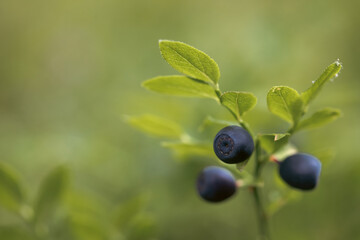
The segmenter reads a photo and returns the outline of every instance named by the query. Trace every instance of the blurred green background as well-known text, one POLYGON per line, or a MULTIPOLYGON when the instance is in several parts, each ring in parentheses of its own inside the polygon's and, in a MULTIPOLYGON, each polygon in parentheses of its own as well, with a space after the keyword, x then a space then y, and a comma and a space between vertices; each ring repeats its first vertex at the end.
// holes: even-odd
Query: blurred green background
MULTIPOLYGON (((205 203, 197 197, 194 185, 197 174, 204 166, 216 164, 213 159, 193 158, 186 162, 177 161, 169 150, 160 147, 159 140, 148 137, 130 127, 123 121, 122 116, 151 113, 174 120, 183 125, 187 131, 209 142, 217 129, 207 135, 196 132, 197 128, 207 115, 225 119, 231 119, 228 113, 213 101, 204 99, 186 99, 157 95, 140 87, 141 81, 158 75, 177 74, 159 55, 158 39, 169 39, 182 41, 206 52, 218 62, 222 75, 220 82, 222 90, 253 91, 258 98, 258 106, 245 117, 257 132, 276 132, 286 130, 287 124, 268 112, 266 106, 266 93, 273 85, 287 85, 303 91, 317 78, 326 66, 339 58, 344 67, 338 79, 326 86, 311 108, 310 112, 329 106, 342 109, 344 117, 320 129, 300 133, 291 141, 304 152, 314 153, 323 149, 337 152, 332 161, 324 166, 319 186, 315 191, 303 194, 300 200, 287 204, 271 218, 271 231, 274 239, 359 239, 360 189, 359 107, 360 67, 359 1, 316 1, 168 1, 92 0, 34 1, 2 0, 0 7, 0 161, 14 172, 24 189, 24 196, 20 207, 0 206, 0 239, 172 239, 256 239, 257 226, 251 196, 244 190, 225 203, 216 205, 205 203), (36 211, 42 208, 44 213, 35 221, 30 220, 36 211)), ((270 165, 265 170, 266 188, 265 197, 268 201, 277 192, 272 177, 276 167, 270 165)), ((0 190, 0 202, 7 202, 4 193, 0 190)), ((16 188, 10 184, 9 190, 16 188)))

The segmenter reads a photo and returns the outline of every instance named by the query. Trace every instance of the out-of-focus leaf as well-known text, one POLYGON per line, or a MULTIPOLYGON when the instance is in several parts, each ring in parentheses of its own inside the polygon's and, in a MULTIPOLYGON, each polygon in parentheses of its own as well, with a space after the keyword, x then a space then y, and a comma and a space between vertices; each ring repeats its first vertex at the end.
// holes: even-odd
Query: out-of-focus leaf
POLYGON ((82 240, 109 239, 109 234, 112 229, 113 231, 113 224, 112 219, 109 215, 109 204, 101 198, 99 198, 94 194, 77 190, 78 191, 68 191, 64 196, 64 201, 67 211, 67 217, 61 223, 57 222, 57 228, 55 232, 53 228, 51 232, 57 238, 61 235, 63 240, 82 240))
POLYGON ((313 84, 311 87, 301 94, 301 96, 303 100, 305 105, 308 105, 317 95, 320 91, 324 84, 334 78, 337 77, 342 67, 341 63, 337 60, 326 68, 325 70, 317 80, 313 82, 313 84))
POLYGON ((281 209, 282 207, 291 202, 296 201, 300 199, 302 195, 301 192, 292 190, 287 190, 283 192, 277 191, 275 193, 274 191, 270 200, 270 203, 267 208, 267 212, 269 216, 272 216, 273 215, 281 209))
POLYGON ((341 111, 337 109, 330 108, 326 108, 324 109, 316 112, 311 116, 310 117, 299 122, 298 126, 296 127, 296 131, 307 129, 310 129, 322 126, 335 120, 339 117, 341 116, 341 111))
POLYGON ((127 239, 130 240, 143 240, 152 239, 156 236, 157 230, 156 222, 154 218, 151 216, 147 214, 142 214, 140 215, 139 215, 132 221, 129 232, 127 234, 127 239))
POLYGON ((288 188, 288 186, 283 180, 280 176, 279 173, 279 166, 276 166, 276 169, 274 171, 274 181, 277 187, 281 190, 287 190, 288 188))
POLYGON ((245 167, 250 159, 250 158, 242 162, 236 164, 236 168, 240 171, 243 171, 245 167))
POLYGON ((274 153, 273 156, 274 157, 278 160, 280 161, 285 159, 285 158, 294 154, 298 152, 295 146, 289 143, 288 143, 274 153))
POLYGON ((153 115, 147 114, 146 115, 138 116, 126 116, 126 120, 134 127, 144 132, 153 136, 171 138, 176 138, 180 139, 184 134, 184 133, 182 129, 176 122, 153 115))
POLYGON ((254 94, 246 92, 236 92, 232 91, 230 92, 226 92, 221 95, 221 103, 225 106, 231 111, 239 118, 240 117, 245 113, 249 111, 254 108, 257 102, 257 99, 254 94))
POLYGON ((115 212, 115 225, 119 231, 127 227, 131 222, 142 210, 147 201, 147 199, 146 195, 142 194, 134 197, 123 203, 121 203, 115 212))
POLYGON ((24 229, 20 226, 0 226, 0 239, 3 240, 35 240, 34 236, 32 236, 32 234, 24 229))
POLYGON ((65 191, 68 181, 68 171, 64 166, 59 166, 50 172, 42 181, 36 200, 34 208, 35 210, 34 215, 35 213, 35 220, 38 221, 41 219, 45 219, 51 215, 56 209, 65 191))
POLYGON ((205 128, 212 124, 222 125, 223 126, 238 125, 238 123, 236 122, 228 121, 224 120, 216 119, 210 116, 207 116, 204 120, 202 124, 199 127, 199 131, 204 131, 205 128))
POLYGON ((181 157, 186 156, 208 156, 212 157, 214 156, 212 144, 210 143, 194 143, 174 142, 162 142, 162 146, 166 148, 169 148, 173 150, 177 156, 181 157))
POLYGON ((10 166, 3 164, 5 163, 0 163, 0 205, 12 211, 19 211, 24 199, 23 189, 21 185, 19 176, 10 166))
POLYGON ((220 74, 219 68, 216 62, 205 53, 191 46, 181 42, 175 41, 164 40, 160 40, 159 43, 161 53, 165 60, 175 69, 181 73, 196 79, 202 80, 207 82, 211 82, 216 84, 219 80, 220 74))
POLYGON ((270 154, 275 152, 287 144, 290 136, 290 134, 285 133, 287 134, 267 134, 259 135, 259 139, 261 143, 262 148, 270 154))
POLYGON ((267 101, 268 109, 274 114, 291 123, 297 123, 304 111, 304 105, 302 100, 299 94, 296 90, 289 87, 283 86, 275 86, 269 90, 267 97, 267 101))
POLYGON ((334 150, 329 148, 327 149, 319 149, 315 151, 312 151, 312 154, 321 161, 322 165, 325 166, 328 164, 335 158, 336 154, 334 150))
POLYGON ((158 93, 177 96, 186 97, 212 98, 219 102, 218 97, 213 87, 206 83, 201 81, 184 76, 178 76, 160 76, 153 78, 147 80, 142 83, 142 86, 147 89, 158 93))
POLYGON ((99 223, 100 220, 86 216, 87 217, 85 217, 81 215, 73 214, 71 215, 70 226, 72 234, 76 240, 105 240, 109 239, 109 237, 105 227, 104 228, 104 223, 99 223))

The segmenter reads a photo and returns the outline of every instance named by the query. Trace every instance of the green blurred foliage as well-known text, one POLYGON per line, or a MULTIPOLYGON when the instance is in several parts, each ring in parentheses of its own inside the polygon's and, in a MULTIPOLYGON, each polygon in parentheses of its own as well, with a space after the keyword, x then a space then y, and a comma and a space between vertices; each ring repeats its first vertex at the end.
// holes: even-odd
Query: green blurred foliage
MULTIPOLYGON (((206 165, 218 164, 209 158, 191 157, 185 162, 176 162, 169 149, 161 148, 158 141, 147 137, 131 128, 122 119, 123 115, 155 114, 183 125, 186 131, 201 140, 211 141, 218 128, 206 128, 204 132, 198 132, 197 128, 208 115, 218 119, 232 120, 230 115, 213 101, 205 99, 182 99, 154 94, 140 87, 142 81, 158 75, 176 74, 159 55, 158 39, 173 39, 188 43, 207 53, 216 60, 221 70, 222 91, 232 90, 254 92, 258 100, 257 106, 244 117, 257 132, 270 133, 286 131, 288 124, 270 113, 266 106, 266 93, 273 85, 286 85, 304 92, 328 64, 339 58, 345 67, 335 82, 327 84, 314 102, 307 116, 327 106, 342 109, 343 117, 321 129, 301 132, 291 141, 301 151, 315 154, 326 148, 336 153, 331 162, 324 166, 319 186, 315 191, 303 194, 301 201, 291 201, 273 216, 271 226, 273 239, 356 239, 360 237, 358 222, 360 196, 359 127, 358 123, 360 96, 358 92, 360 71, 359 30, 360 18, 358 12, 360 3, 356 1, 202 1, 133 1, 123 0, 83 1, 10 1, 6 0, 0 2, 0 160, 11 171, 6 174, 0 171, 1 184, 0 231, 1 239, 31 239, 44 236, 48 239, 235 239, 255 239, 256 223, 252 200, 244 189, 236 197, 220 205, 211 205, 203 202, 196 196, 194 182, 198 172, 206 165), (36 214, 38 193, 51 184, 42 183, 58 165, 65 167, 64 184, 55 183, 60 189, 51 189, 61 195, 52 214, 44 214, 46 224, 27 225, 36 214), (115 214, 124 206, 135 213, 125 229, 118 229, 119 219, 115 214), (146 196, 146 203, 140 208, 126 204, 140 196, 146 196), (15 199, 17 204, 7 204, 8 199, 15 199)), ((264 171, 268 200, 277 199, 274 190, 278 189, 273 177, 276 167, 269 165, 264 171)))

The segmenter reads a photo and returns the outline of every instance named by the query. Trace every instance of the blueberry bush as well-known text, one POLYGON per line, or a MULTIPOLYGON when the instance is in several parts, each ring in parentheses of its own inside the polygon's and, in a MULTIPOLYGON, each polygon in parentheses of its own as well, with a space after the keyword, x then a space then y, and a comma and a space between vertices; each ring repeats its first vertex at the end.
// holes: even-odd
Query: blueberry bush
MULTIPOLYGON (((203 131, 213 126, 222 127, 218 134, 207 141, 200 141, 187 132, 176 122, 150 114, 146 114, 139 116, 127 116, 126 121, 136 128, 153 136, 158 136, 169 140, 162 142, 162 146, 171 149, 178 155, 203 156, 214 159, 214 166, 207 167, 201 171, 196 182, 196 188, 200 197, 208 202, 215 203, 222 202, 233 196, 238 189, 248 189, 254 200, 259 226, 259 239, 270 239, 268 221, 271 215, 295 195, 285 192, 282 196, 265 206, 261 191, 265 184, 262 177, 262 171, 269 163, 278 164, 278 176, 292 189, 304 191, 312 190, 317 186, 321 170, 321 162, 314 155, 303 153, 290 141, 292 136, 300 131, 316 128, 324 125, 337 119, 341 114, 340 110, 332 108, 320 109, 308 117, 307 113, 310 106, 326 83, 337 77, 343 65, 337 60, 328 66, 317 80, 313 81, 311 86, 302 93, 288 86, 274 86, 268 92, 266 98, 268 110, 289 124, 287 132, 263 133, 257 133, 246 120, 245 115, 257 105, 257 97, 252 93, 238 90, 222 92, 220 86, 220 71, 216 62, 205 53, 189 45, 178 41, 160 40, 159 45, 162 56, 170 66, 183 75, 158 76, 143 82, 142 86, 148 90, 158 93, 182 97, 206 98, 211 99, 228 110, 235 120, 229 121, 208 116, 199 128, 203 131), (247 164, 250 160, 254 162, 254 169, 248 171, 247 164)), ((280 188, 282 183, 278 181, 280 188)))

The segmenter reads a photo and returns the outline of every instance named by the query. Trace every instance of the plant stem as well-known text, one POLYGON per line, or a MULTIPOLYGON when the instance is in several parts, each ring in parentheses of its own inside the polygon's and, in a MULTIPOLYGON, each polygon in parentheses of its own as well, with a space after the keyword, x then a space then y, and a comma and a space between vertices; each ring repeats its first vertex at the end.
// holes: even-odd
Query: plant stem
MULTIPOLYGON (((268 218, 265 210, 262 203, 261 196, 259 192, 259 188, 258 186, 254 186, 250 189, 252 189, 252 193, 254 198, 257 216, 258 220, 259 228, 259 239, 264 240, 269 240, 270 238, 268 224, 268 218)), ((263 166, 265 162, 261 160, 261 148, 260 141, 257 139, 255 142, 255 161, 254 180, 255 182, 259 181, 259 179, 261 175, 261 171, 263 166)))
MULTIPOLYGON (((270 237, 268 225, 268 218, 265 210, 262 203, 261 196, 259 192, 259 187, 257 184, 253 184, 255 185, 250 187, 252 193, 254 197, 255 204, 258 221, 259 227, 259 240, 270 240, 270 237)), ((254 178, 254 182, 256 183, 260 180, 262 167, 267 161, 262 161, 261 150, 262 152, 260 142, 257 138, 255 141, 255 163, 254 178)), ((216 92, 218 96, 221 105, 227 108, 234 117, 241 127, 248 131, 250 135, 254 138, 254 135, 249 125, 243 119, 221 103, 221 92, 217 85, 216 92)))

